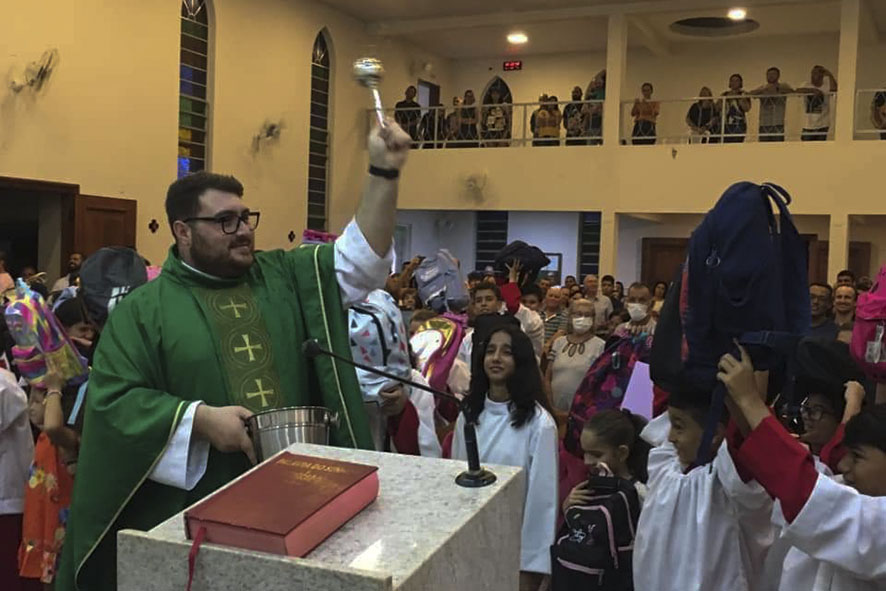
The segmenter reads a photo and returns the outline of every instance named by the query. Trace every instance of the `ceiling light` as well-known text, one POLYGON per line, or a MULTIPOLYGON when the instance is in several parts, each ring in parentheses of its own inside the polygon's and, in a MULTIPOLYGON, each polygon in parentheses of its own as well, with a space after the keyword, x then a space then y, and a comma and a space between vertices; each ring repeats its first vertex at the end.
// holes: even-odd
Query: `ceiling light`
POLYGON ((738 7, 729 9, 727 15, 731 20, 736 21, 740 21, 745 19, 747 15, 746 9, 738 7))
POLYGON ((519 32, 514 32, 507 35, 507 41, 512 44, 524 44, 528 42, 528 37, 525 33, 519 32))

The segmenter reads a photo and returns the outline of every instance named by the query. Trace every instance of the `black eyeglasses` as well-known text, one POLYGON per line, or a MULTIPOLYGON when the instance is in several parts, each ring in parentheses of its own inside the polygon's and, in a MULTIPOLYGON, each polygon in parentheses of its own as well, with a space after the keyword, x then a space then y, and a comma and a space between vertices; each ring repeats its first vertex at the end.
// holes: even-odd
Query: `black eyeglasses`
POLYGON ((184 219, 185 224, 194 221, 200 221, 211 222, 219 224, 223 233, 228 234, 235 234, 239 229, 241 223, 246 224, 249 229, 253 231, 257 228, 260 218, 260 212, 254 211, 252 212, 248 211, 238 216, 232 212, 214 217, 193 217, 184 219))
POLYGON ((817 421, 822 419, 823 416, 828 415, 833 415, 834 413, 825 407, 820 405, 810 405, 805 401, 803 401, 800 406, 800 415, 805 420, 817 421))

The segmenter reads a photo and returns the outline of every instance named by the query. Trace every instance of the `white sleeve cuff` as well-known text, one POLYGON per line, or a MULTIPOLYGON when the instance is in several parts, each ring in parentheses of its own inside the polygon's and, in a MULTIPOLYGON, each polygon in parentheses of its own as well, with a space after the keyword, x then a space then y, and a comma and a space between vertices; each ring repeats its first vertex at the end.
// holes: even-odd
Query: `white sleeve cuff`
POLYGON ((372 249, 355 220, 352 219, 334 245, 334 265, 337 281, 339 285, 344 309, 363 300, 371 291, 383 288, 386 280, 392 269, 394 248, 393 241, 387 254, 380 258, 372 249))
POLYGON ((175 431, 169 444, 149 477, 153 481, 166 485, 186 490, 192 490, 206 472, 210 445, 208 441, 191 437, 195 412, 197 407, 203 401, 195 401, 190 404, 175 431))

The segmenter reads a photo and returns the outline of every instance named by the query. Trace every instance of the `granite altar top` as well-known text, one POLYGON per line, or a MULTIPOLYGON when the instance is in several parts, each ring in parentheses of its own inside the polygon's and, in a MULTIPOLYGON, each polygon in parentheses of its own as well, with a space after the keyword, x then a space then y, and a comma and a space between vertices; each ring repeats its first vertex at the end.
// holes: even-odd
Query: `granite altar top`
MULTIPOLYGON (((481 488, 465 488, 455 484, 455 477, 467 467, 465 462, 307 444, 294 444, 287 449, 291 452, 379 466, 379 498, 302 559, 330 569, 343 568, 375 572, 392 576, 395 584, 406 579, 427 560, 488 503, 492 502, 508 486, 525 486, 521 468, 501 466, 488 466, 498 477, 493 485, 481 488)), ((177 542, 185 541, 184 520, 181 512, 147 533, 152 538, 177 542)))

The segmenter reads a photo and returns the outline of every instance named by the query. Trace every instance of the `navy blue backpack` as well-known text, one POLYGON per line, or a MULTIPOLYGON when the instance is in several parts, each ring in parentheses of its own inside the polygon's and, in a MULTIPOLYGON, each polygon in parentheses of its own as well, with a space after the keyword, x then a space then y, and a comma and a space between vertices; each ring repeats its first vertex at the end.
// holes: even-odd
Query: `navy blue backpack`
POLYGON ((691 235, 687 257, 663 305, 651 353, 651 377, 656 384, 666 390, 690 384, 694 390, 713 391, 711 413, 700 448, 699 462, 705 462, 718 417, 722 414, 725 389, 715 378, 720 357, 729 351, 735 353, 734 339, 747 346, 757 369, 766 369, 790 357, 799 339, 809 331, 811 315, 807 279, 807 250, 788 210, 791 198, 783 188, 771 183, 760 185, 741 181, 729 187, 691 235))

